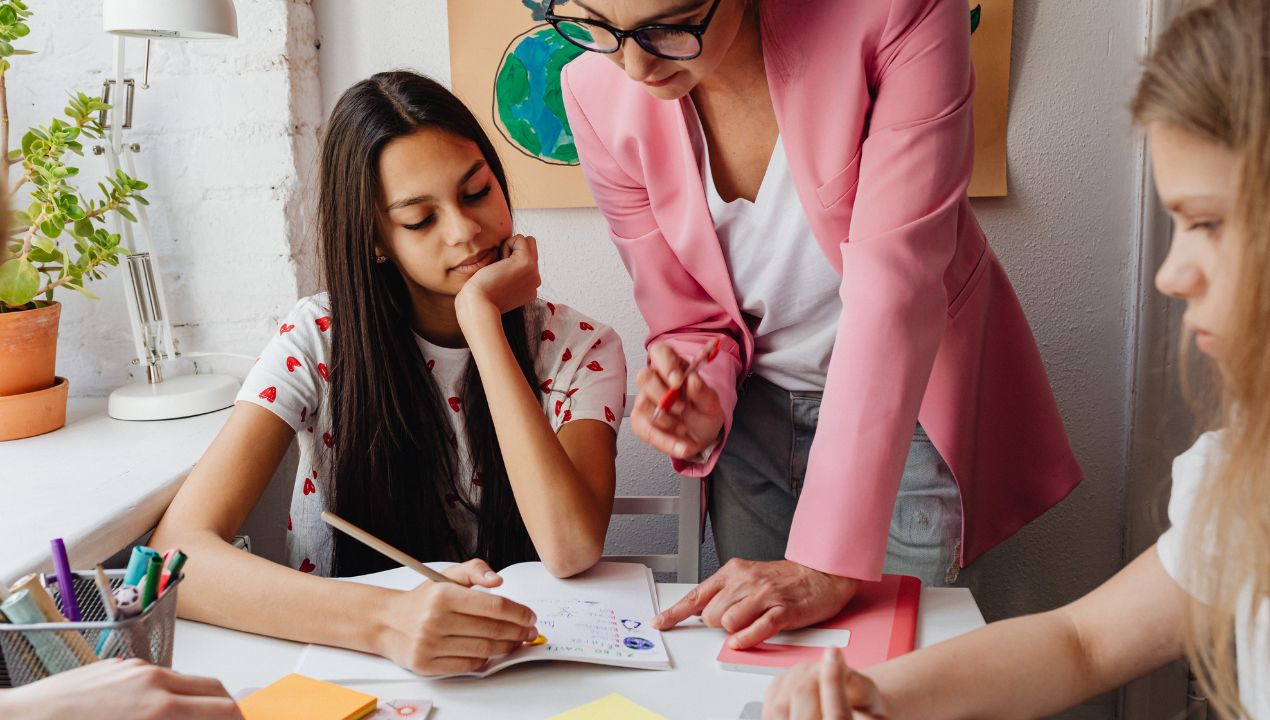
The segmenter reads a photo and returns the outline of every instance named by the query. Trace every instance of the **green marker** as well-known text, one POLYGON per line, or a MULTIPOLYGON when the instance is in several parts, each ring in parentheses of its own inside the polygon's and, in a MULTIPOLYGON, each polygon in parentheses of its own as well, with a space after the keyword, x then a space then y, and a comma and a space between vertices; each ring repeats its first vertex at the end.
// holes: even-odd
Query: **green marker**
POLYGON ((143 582, 141 596, 141 607, 143 612, 152 604, 157 597, 158 593, 158 587, 162 570, 162 558, 156 554, 149 558, 146 573, 143 582))
POLYGON ((174 549, 166 552, 164 556, 164 567, 162 571, 158 587, 158 593, 161 597, 169 585, 181 576, 182 569, 187 559, 186 555, 178 549, 174 549))

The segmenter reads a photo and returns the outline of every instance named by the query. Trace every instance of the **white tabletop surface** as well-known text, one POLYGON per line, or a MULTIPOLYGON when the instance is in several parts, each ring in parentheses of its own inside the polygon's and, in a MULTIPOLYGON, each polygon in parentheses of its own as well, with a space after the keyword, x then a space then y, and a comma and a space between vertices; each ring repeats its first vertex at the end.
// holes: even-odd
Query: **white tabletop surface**
MULTIPOLYGON (((566 662, 533 662, 510 667, 488 678, 476 680, 419 680, 407 682, 357 683, 348 686, 376 696, 382 701, 397 699, 429 699, 436 704, 431 720, 507 718, 541 719, 549 717, 615 692, 669 719, 737 718, 747 702, 761 701, 773 676, 721 670, 714 661, 725 637, 724 631, 707 628, 694 619, 690 624, 663 634, 675 669, 667 671, 636 670, 566 662)), ((264 686, 293 671, 305 645, 180 620, 177 625, 173 667, 178 671, 219 678, 231 693, 264 686)), ((916 642, 919 647, 931 645, 985 624, 968 589, 924 588, 922 593, 916 642)), ((658 584, 661 607, 669 607, 693 586, 685 584, 658 584)))
POLYGON ((114 420, 105 415, 106 398, 74 398, 69 401, 66 426, 49 434, 0 443, 0 581, 12 582, 26 573, 51 571, 49 541, 56 536, 64 539, 73 568, 87 568, 105 559, 154 527, 183 481, 228 417, 228 410, 177 420, 138 422, 114 420))

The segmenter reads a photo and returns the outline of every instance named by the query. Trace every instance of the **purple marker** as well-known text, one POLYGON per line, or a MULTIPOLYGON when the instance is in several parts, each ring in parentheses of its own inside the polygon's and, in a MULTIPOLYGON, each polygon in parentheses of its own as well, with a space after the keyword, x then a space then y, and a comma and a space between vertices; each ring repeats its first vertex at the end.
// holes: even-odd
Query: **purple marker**
POLYGON ((64 613, 71 622, 81 622, 81 615, 75 594, 73 579, 64 543, 61 538, 56 538, 51 541, 51 552, 58 583, 64 613))

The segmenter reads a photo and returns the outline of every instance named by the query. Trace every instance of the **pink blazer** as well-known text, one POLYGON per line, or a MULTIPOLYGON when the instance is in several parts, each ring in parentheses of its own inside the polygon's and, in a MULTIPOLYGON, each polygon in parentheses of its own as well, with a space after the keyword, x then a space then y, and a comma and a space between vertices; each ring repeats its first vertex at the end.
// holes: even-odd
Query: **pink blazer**
MULTIPOLYGON (((802 208, 826 259, 841 276, 842 311, 807 471, 787 548, 788 559, 835 575, 876 580, 883 568, 889 525, 914 426, 919 420, 958 481, 963 509, 962 563, 968 563, 1064 498, 1081 479, 1032 333, 1003 268, 988 244, 965 195, 973 165, 972 99, 974 87, 966 0, 766 0, 764 7, 764 56, 776 117, 802 208)), ((726 353, 707 367, 702 377, 721 397, 730 430, 738 383, 748 373, 754 342, 740 314, 703 190, 702 174, 685 117, 685 102, 657 101, 607 58, 588 53, 564 69, 564 101, 588 182, 634 284, 636 301, 651 330, 647 342, 666 341, 687 357, 714 337, 723 336, 726 353)), ((718 459, 719 450, 705 465, 674 465, 684 475, 706 477, 718 459)))

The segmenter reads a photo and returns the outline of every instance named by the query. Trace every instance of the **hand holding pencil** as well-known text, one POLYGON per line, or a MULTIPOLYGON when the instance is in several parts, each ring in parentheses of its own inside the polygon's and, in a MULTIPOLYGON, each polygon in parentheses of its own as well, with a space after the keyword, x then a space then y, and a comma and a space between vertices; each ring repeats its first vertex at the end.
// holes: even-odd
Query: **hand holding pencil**
POLYGON ((423 583, 413 590, 397 594, 381 611, 379 624, 384 627, 377 642, 377 653, 416 673, 430 675, 470 672, 483 666, 490 658, 505 655, 525 643, 537 640, 536 618, 529 608, 502 597, 472 590, 474 586, 495 587, 503 581, 482 559, 471 560, 438 573, 416 559, 333 513, 325 512, 321 515, 325 522, 432 581, 423 583))
POLYGON ((718 357, 722 346, 721 339, 716 337, 699 346, 692 357, 686 359, 668 343, 659 342, 649 346, 649 365, 638 373, 636 379, 639 390, 631 415, 631 426, 638 437, 655 449, 675 459, 693 460, 719 438, 723 427, 724 415, 718 396, 701 378, 699 371, 718 357))

